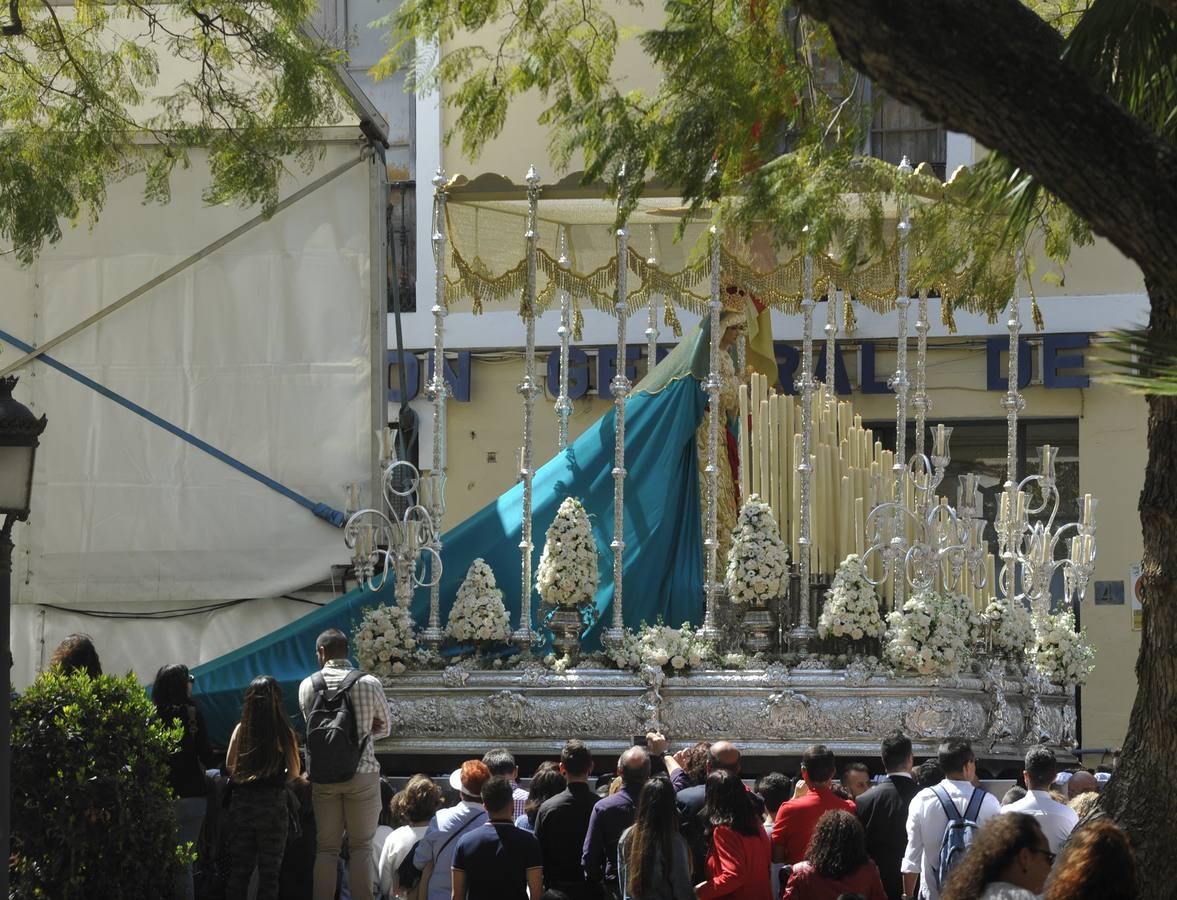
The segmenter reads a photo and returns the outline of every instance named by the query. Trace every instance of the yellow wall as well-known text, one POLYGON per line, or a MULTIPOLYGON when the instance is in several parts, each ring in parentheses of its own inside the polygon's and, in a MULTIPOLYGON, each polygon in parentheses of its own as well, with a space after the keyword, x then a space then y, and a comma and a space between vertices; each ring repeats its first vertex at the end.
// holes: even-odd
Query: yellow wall
MULTIPOLYGON (((1087 746, 1119 746, 1124 737, 1135 688, 1134 667, 1140 634, 1132 630, 1128 578, 1130 566, 1139 561, 1143 544, 1136 509, 1145 464, 1145 401, 1116 388, 1097 384, 1087 389, 1049 389, 1033 385, 1026 389, 1026 418, 1078 418, 1081 489, 1098 497, 1098 555, 1095 579, 1125 581, 1124 606, 1095 606, 1090 591, 1081 611, 1082 623, 1097 649, 1096 667, 1082 695, 1083 742, 1087 746)), ((450 528, 515 484, 522 421, 521 400, 516 388, 522 375, 521 353, 491 361, 475 358, 471 364, 471 402, 449 404, 447 518, 450 528), (497 461, 487 462, 491 452, 497 461)), ((985 390, 985 355, 982 343, 975 340, 935 346, 929 356, 928 377, 933 406, 929 421, 934 422, 938 414, 950 419, 1003 419, 1002 392, 985 390)), ((535 456, 537 466, 555 453, 557 430, 552 396, 537 400, 535 456)), ((892 420, 894 415, 894 396, 853 394, 854 407, 868 420, 892 420)), ((588 396, 576 401, 569 431, 574 438, 609 408, 609 402, 588 396)), ((880 375, 894 368, 894 353, 879 348, 875 371, 880 375)), ((1060 508, 1062 521, 1071 521, 1075 512, 1060 508)), ((846 354, 853 382, 855 354, 846 354)))

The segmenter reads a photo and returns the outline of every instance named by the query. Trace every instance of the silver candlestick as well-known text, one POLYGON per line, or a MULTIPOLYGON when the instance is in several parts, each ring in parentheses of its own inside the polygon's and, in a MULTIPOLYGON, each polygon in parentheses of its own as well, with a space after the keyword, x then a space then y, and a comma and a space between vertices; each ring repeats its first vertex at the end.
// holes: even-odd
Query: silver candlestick
POLYGON ((530 166, 526 175, 528 206, 527 229, 525 233, 527 260, 527 278, 521 312, 524 318, 526 335, 524 378, 518 389, 523 398, 523 442, 521 464, 521 474, 523 486, 521 537, 519 546, 521 553, 521 606, 519 626, 512 636, 512 641, 519 645, 524 656, 529 655, 538 635, 531 622, 532 566, 533 541, 532 537, 533 469, 533 427, 535 399, 539 390, 536 375, 535 330, 537 269, 538 219, 538 203, 540 191, 540 178, 534 166, 530 166))

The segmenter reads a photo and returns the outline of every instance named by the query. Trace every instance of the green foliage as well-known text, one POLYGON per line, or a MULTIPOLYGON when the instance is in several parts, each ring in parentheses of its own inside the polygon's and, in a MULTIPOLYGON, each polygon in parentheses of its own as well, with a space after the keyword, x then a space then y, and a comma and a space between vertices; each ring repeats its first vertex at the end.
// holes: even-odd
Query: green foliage
POLYGON ((91 678, 82 672, 67 676, 53 670, 40 677, 12 706, 12 897, 57 900, 97 900, 117 897, 170 898, 180 856, 175 843, 176 824, 168 777, 167 755, 179 744, 182 728, 164 726, 135 676, 91 678))
POLYGON ((311 45, 300 29, 317 4, 312 0, 213 0, 202 4, 123 0, 109 4, 88 0, 64 7, 45 0, 19 0, 24 33, 0 39, 0 233, 21 261, 29 263, 46 243, 61 239, 61 220, 94 222, 102 210, 109 183, 139 172, 146 175, 145 201, 167 201, 174 167, 188 165, 191 147, 208 148, 212 177, 204 198, 209 203, 237 202, 272 207, 278 200, 278 181, 291 159, 306 167, 313 163, 313 145, 306 143, 314 129, 337 116, 331 66, 339 59, 335 50, 311 45))
MULTIPOLYGON (((894 168, 860 155, 874 110, 859 77, 838 62, 836 49, 825 26, 801 16, 791 0, 722 4, 667 0, 662 23, 637 35, 657 79, 653 90, 622 90, 615 64, 622 30, 610 12, 624 10, 600 0, 409 0, 387 22, 395 28, 396 42, 374 73, 380 76, 407 65, 415 85, 449 84, 445 102, 456 111, 449 137, 460 136, 464 152, 473 157, 503 129, 511 102, 525 92, 537 92, 545 103, 540 122, 548 126, 552 157, 561 166, 583 153, 585 183, 602 182, 621 197, 619 220, 631 209, 647 183, 673 184, 693 211, 717 206, 726 226, 769 233, 780 247, 806 246, 835 253, 850 265, 876 258, 894 239, 895 204, 908 203, 914 224, 911 287, 953 286, 952 294, 994 313, 1005 305, 1014 285, 1013 251, 1036 234, 1059 267, 1067 260, 1072 244, 1090 241, 1088 229, 1064 206, 1002 160, 994 158, 950 190, 928 176, 899 177, 894 168), (437 59, 414 49, 437 34, 444 50, 437 59)), ((1084 14, 1080 3, 1068 1, 1040 4, 1061 30, 1070 29, 1084 14)))

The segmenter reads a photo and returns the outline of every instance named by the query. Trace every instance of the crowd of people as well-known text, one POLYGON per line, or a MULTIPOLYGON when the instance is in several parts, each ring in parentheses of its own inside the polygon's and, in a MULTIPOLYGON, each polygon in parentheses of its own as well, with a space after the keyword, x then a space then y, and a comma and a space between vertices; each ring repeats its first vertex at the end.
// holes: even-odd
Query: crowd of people
MULTIPOLYGON (((350 665, 346 635, 329 629, 316 641, 319 667, 298 689, 307 738, 303 747, 285 712, 280 685, 270 676, 256 677, 245 692, 241 719, 230 737, 220 802, 227 859, 223 896, 323 900, 696 900, 1129 900, 1136 896, 1134 855, 1124 832, 1097 805, 1103 778, 1085 771, 1063 772, 1053 751, 1040 745, 1026 753, 1021 782, 1000 799, 981 784, 973 748, 964 739, 946 738, 935 757, 915 766, 911 739, 896 730, 880 745, 881 776, 857 759, 839 767, 833 751, 819 743, 804 750, 797 778, 776 771, 751 782, 743 777, 741 750, 731 741, 697 742, 671 753, 667 739, 656 731, 620 755, 614 772, 596 774, 590 748, 577 739, 566 741, 558 759, 540 763, 524 790, 514 755, 500 747, 462 763, 446 780, 416 774, 397 792, 381 774, 373 743, 390 732, 390 713, 381 682, 350 665)), ((213 758, 203 717, 191 698, 192 677, 182 664, 160 669, 152 694, 161 719, 183 727, 184 736, 170 763, 180 842, 196 840, 208 809, 213 758)), ((93 645, 72 635, 55 664, 101 673, 93 645)), ((177 880, 176 898, 196 897, 191 867, 177 880)))

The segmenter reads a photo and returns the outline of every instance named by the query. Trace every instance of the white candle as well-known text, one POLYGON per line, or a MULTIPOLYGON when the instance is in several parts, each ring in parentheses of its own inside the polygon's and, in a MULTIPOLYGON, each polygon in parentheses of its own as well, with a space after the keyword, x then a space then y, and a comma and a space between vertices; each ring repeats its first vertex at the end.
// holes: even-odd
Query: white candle
POLYGON ((750 454, 749 441, 748 398, 748 384, 740 384, 738 389, 739 417, 738 433, 739 437, 739 468, 741 500, 745 500, 749 494, 749 458, 750 454))
POLYGON ((1086 526, 1090 526, 1092 523, 1092 494, 1088 493, 1085 493, 1083 503, 1083 516, 1082 523, 1086 526))

